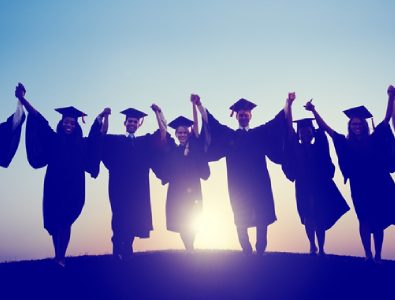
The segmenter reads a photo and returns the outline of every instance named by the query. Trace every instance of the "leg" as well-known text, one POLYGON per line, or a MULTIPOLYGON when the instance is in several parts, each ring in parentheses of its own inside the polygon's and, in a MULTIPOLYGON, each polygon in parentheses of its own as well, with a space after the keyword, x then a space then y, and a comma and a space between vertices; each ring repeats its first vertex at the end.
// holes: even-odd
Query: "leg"
POLYGON ((319 254, 321 255, 325 255, 324 247, 325 243, 325 230, 321 229, 316 229, 316 234, 318 242, 319 250, 319 254))
POLYGON ((195 234, 192 232, 181 232, 180 235, 182 240, 184 244, 185 249, 189 252, 194 250, 194 244, 195 234))
POLYGON ((372 260, 371 243, 371 238, 370 234, 371 234, 370 230, 369 225, 364 222, 361 221, 360 224, 359 228, 361 240, 364 248, 366 258, 370 260, 371 258, 372 260))
POLYGON ((57 232, 52 235, 52 238, 55 251, 55 260, 60 266, 65 267, 65 256, 70 239, 71 231, 71 227, 67 227, 57 230, 57 232))
POLYGON ((71 227, 67 226, 67 227, 61 229, 59 236, 59 248, 60 246, 59 252, 60 258, 64 261, 67 249, 69 244, 71 233, 71 227))
POLYGON ((248 234, 247 227, 237 227, 237 231, 239 242, 241 246, 244 253, 247 254, 251 254, 252 252, 252 247, 250 243, 248 234))
POLYGON ((257 254, 262 254, 265 252, 267 245, 267 226, 265 225, 260 225, 256 227, 256 250, 257 254))
POLYGON ((315 242, 315 230, 314 226, 310 220, 306 219, 305 220, 305 228, 306 234, 309 240, 310 246, 310 254, 316 254, 317 252, 317 248, 315 242))
POLYGON ((59 238, 57 233, 53 233, 52 235, 52 239, 55 255, 55 260, 57 260, 59 256, 59 241, 58 243, 59 238))
POLYGON ((384 230, 378 230, 374 232, 373 231, 373 235, 375 247, 375 261, 380 262, 381 260, 381 254, 383 242, 384 236, 384 230))

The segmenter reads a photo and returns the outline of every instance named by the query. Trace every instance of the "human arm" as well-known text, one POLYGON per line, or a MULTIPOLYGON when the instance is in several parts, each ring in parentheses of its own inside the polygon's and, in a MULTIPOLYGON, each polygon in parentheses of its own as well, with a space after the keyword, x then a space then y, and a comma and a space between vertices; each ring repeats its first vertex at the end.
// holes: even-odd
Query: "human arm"
POLYGON ((19 82, 15 90, 15 96, 25 108, 28 112, 29 113, 33 114, 37 114, 39 113, 31 104, 25 97, 26 93, 26 90, 23 84, 19 82))
POLYGON ((394 110, 395 94, 395 87, 391 85, 390 85, 387 90, 388 98, 386 113, 384 118, 384 122, 389 123, 391 116, 392 116, 394 128, 395 128, 394 114, 395 114, 394 110))
POLYGON ((167 122, 161 109, 158 105, 152 103, 151 108, 154 112, 156 116, 157 121, 160 132, 160 136, 162 141, 163 141, 166 139, 167 131, 167 122))
POLYGON ((199 96, 195 94, 191 94, 191 96, 190 98, 192 103, 193 117, 193 125, 192 130, 195 136, 195 137, 199 137, 199 123, 197 109, 198 111, 197 104, 195 103, 200 102, 200 98, 199 96))
POLYGON ((196 107, 199 111, 201 115, 203 122, 208 123, 208 116, 206 108, 202 105, 200 98, 200 96, 196 94, 191 94, 191 100, 192 102, 196 107))
POLYGON ((292 114, 292 105, 295 99, 296 99, 296 95, 295 92, 289 92, 288 95, 284 108, 285 115, 289 128, 292 128, 292 123, 293 119, 292 114))
POLYGON ((111 108, 106 107, 97 117, 96 120, 101 124, 100 133, 103 135, 107 134, 109 126, 109 116, 111 113, 111 108))
POLYGON ((323 119, 320 115, 315 108, 315 106, 312 102, 313 99, 309 100, 304 106, 307 111, 311 111, 312 112, 317 123, 319 127, 325 131, 333 138, 335 132, 323 119))

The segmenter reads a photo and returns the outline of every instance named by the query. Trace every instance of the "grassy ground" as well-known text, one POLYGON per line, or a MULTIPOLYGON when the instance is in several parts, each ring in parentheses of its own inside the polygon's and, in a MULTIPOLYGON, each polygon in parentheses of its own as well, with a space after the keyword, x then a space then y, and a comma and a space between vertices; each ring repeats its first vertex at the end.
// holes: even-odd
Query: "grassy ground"
POLYGON ((380 264, 365 261, 361 258, 329 255, 325 257, 311 256, 303 254, 279 253, 268 253, 263 256, 244 256, 241 252, 219 251, 201 251, 191 254, 175 251, 138 253, 129 261, 120 263, 109 256, 85 256, 68 258, 66 269, 58 269, 51 260, 29 261, 0 264, 0 287, 1 299, 156 299, 369 299, 395 299, 395 261, 384 261, 380 264))

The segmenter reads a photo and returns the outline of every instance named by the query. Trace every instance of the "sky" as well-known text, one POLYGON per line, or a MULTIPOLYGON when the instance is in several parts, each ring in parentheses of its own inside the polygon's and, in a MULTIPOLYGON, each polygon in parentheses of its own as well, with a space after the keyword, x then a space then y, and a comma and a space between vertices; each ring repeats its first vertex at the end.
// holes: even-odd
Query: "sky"
MULTIPOLYGON (((222 123, 235 128, 238 122, 230 117, 229 106, 239 98, 247 98, 258 105, 253 113, 252 128, 268 121, 283 108, 288 92, 295 91, 297 96, 294 106, 294 119, 310 116, 302 107, 311 98, 326 121, 338 132, 345 133, 347 120, 341 111, 354 106, 365 105, 375 117, 376 124, 383 120, 387 99, 386 90, 389 84, 395 84, 395 19, 393 15, 395 2, 380 0, 356 1, 352 0, 312 1, 205 0, 195 1, 170 0, 112 1, 96 0, 40 1, 0 0, 0 122, 4 121, 15 109, 14 88, 18 82, 23 82, 27 90, 26 98, 43 114, 54 129, 60 117, 53 108, 73 105, 88 114, 83 130, 87 135, 91 123, 104 107, 112 107, 109 133, 124 133, 123 118, 118 112, 130 106, 149 113, 138 133, 143 134, 157 129, 155 117, 149 107, 153 103, 160 105, 168 121, 180 115, 193 116, 189 99, 191 93, 199 94, 203 103, 222 123)), ((34 170, 27 163, 23 130, 20 146, 10 167, 0 170, 0 261, 46 258, 53 255, 52 242, 42 224, 42 194, 45 169, 34 170)), ((108 171, 102 166, 99 178, 95 180, 86 175, 86 203, 81 215, 73 226, 68 255, 103 254, 111 252, 111 212, 107 193, 108 171)), ((202 183, 204 209, 201 228, 194 245, 202 249, 241 249, 238 243, 228 196, 225 161, 211 163, 211 178, 202 183)), ((269 163, 278 221, 269 227, 267 251, 308 252, 309 245, 297 213, 293 184, 287 180, 278 165, 269 163)), ((335 181, 351 208, 327 234, 326 252, 341 255, 364 256, 358 232, 358 225, 349 190, 337 168, 335 181)), ((165 200, 167 188, 151 173, 151 194, 154 228, 150 238, 135 241, 135 251, 182 249, 182 243, 177 234, 165 230, 165 200)), ((393 225, 385 231, 383 259, 395 259, 395 230, 393 225)), ((331 142, 332 159, 337 167, 337 158, 331 142)))

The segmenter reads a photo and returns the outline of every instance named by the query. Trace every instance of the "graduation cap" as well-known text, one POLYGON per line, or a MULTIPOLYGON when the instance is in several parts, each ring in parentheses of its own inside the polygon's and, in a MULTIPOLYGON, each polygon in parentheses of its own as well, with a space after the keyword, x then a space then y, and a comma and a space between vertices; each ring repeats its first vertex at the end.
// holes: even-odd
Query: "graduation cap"
POLYGON ((309 127, 314 128, 313 123, 312 121, 316 119, 314 118, 303 118, 303 119, 292 121, 297 124, 297 131, 298 131, 302 128, 304 128, 309 127))
POLYGON ((351 119, 352 118, 356 117, 361 119, 365 119, 372 118, 373 116, 367 109, 364 105, 348 109, 343 111, 344 115, 345 113, 347 117, 351 119))
POLYGON ((72 106, 68 106, 70 107, 56 108, 55 111, 56 111, 61 114, 62 114, 63 118, 67 117, 71 117, 76 119, 77 121, 79 117, 82 117, 82 122, 85 123, 84 118, 84 117, 88 115, 86 114, 72 106))
POLYGON ((126 116, 126 118, 135 118, 140 119, 148 115, 145 113, 133 108, 129 108, 119 112, 126 116))
POLYGON ((373 119, 373 116, 366 107, 362 105, 363 106, 360 106, 348 109, 343 111, 343 112, 349 119, 356 118, 363 119, 367 119, 372 118, 371 120, 373 129, 375 128, 375 125, 373 119))
POLYGON ((232 117, 235 111, 237 113, 242 110, 249 111, 250 111, 256 107, 256 104, 253 103, 246 99, 242 98, 241 98, 230 107, 230 108, 232 111, 230 116, 232 117))
POLYGON ((180 126, 189 127, 193 125, 194 123, 193 121, 183 116, 179 116, 168 124, 171 128, 176 129, 180 126))

